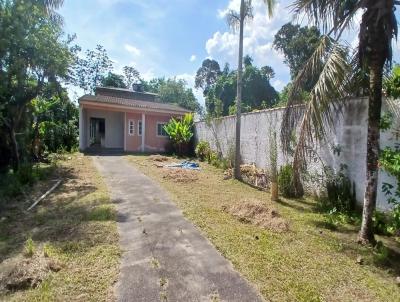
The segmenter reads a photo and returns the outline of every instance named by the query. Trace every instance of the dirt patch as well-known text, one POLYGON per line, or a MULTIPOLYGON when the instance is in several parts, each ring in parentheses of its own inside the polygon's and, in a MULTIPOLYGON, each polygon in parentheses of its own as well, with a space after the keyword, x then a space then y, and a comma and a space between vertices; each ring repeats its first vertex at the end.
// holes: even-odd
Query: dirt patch
POLYGON ((168 157, 157 154, 158 155, 152 155, 147 158, 151 161, 160 162, 165 162, 169 160, 168 157))
POLYGON ((178 183, 188 183, 193 182, 198 180, 198 171, 182 169, 180 168, 168 168, 170 169, 165 169, 163 172, 163 177, 164 179, 168 179, 178 183))
POLYGON ((36 255, 30 258, 17 257, 8 259, 0 265, 0 292, 24 290, 31 288, 36 288, 41 282, 47 278, 51 271, 56 272, 62 269, 62 264, 50 258, 39 255, 36 255))
POLYGON ((223 207, 223 210, 231 214, 235 217, 242 222, 246 223, 250 223, 256 225, 265 229, 271 230, 278 233, 285 232, 289 231, 289 226, 286 220, 282 218, 276 210, 268 207, 265 204, 258 200, 254 199, 255 200, 242 200, 239 204, 228 207, 227 206, 223 207))

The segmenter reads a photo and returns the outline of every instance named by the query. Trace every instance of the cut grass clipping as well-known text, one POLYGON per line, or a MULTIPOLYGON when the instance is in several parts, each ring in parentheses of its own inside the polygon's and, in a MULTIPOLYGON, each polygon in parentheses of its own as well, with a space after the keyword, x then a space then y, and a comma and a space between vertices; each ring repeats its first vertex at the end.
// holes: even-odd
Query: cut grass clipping
POLYGON ((55 183, 50 180, 62 178, 64 183, 60 186, 37 205, 32 211, 26 212, 26 200, 23 196, 11 200, 1 213, 7 220, 0 219, 0 301, 115 301, 113 289, 119 270, 120 251, 114 206, 111 201, 105 184, 93 165, 91 158, 80 154, 73 154, 67 159, 61 159, 54 170, 54 174, 31 187, 31 197, 35 199, 55 183))
POLYGON ((260 201, 255 199, 251 200, 245 200, 247 199, 241 201, 237 204, 230 206, 222 206, 223 210, 230 213, 240 221, 245 223, 249 223, 278 233, 285 232, 289 230, 289 226, 285 219, 281 218, 276 210, 266 206, 265 204, 260 201))

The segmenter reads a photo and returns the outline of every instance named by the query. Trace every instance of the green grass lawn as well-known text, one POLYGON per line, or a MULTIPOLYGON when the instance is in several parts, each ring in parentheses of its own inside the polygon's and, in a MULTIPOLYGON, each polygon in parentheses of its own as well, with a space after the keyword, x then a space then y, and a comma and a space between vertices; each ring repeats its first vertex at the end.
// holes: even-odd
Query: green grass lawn
POLYGON ((146 156, 130 155, 126 158, 141 171, 157 181, 169 192, 171 197, 182 210, 185 216, 192 221, 226 258, 230 260, 238 271, 258 288, 264 297, 270 301, 400 301, 400 287, 396 285, 395 278, 400 275, 400 256, 392 250, 399 250, 400 244, 392 239, 378 238, 393 248, 386 256, 378 253, 371 248, 363 247, 355 243, 358 227, 344 224, 334 231, 330 229, 325 216, 316 210, 316 203, 311 199, 292 200, 282 199, 278 202, 272 202, 268 193, 257 190, 235 180, 224 180, 222 171, 204 163, 200 164, 202 169, 198 174, 198 179, 185 183, 178 183, 165 176, 163 168, 159 168, 146 156), (266 230, 248 223, 241 222, 225 211, 226 207, 239 204, 248 199, 255 199, 264 202, 267 207, 275 208, 289 224, 289 231, 281 233, 266 230), (359 256, 364 260, 362 264, 356 263, 359 256))
POLYGON ((91 158, 78 154, 70 155, 59 161, 52 174, 29 189, 25 189, 25 195, 8 201, 0 210, 0 271, 4 272, 6 263, 15 263, 16 267, 23 270, 39 265, 40 261, 51 261, 57 263, 59 269, 46 271, 43 280, 34 288, 28 288, 12 291, 0 290, 0 300, 15 301, 110 301, 114 300, 113 289, 119 270, 120 248, 119 248, 115 209, 111 202, 105 185, 93 165, 91 158), (31 212, 25 212, 33 199, 43 194, 60 176, 63 180, 62 185, 44 200, 31 212), (27 247, 33 250, 33 256, 29 257, 25 256, 27 247), (30 263, 28 268, 23 268, 21 264, 27 261, 30 263), (31 239, 34 245, 25 243, 31 239))

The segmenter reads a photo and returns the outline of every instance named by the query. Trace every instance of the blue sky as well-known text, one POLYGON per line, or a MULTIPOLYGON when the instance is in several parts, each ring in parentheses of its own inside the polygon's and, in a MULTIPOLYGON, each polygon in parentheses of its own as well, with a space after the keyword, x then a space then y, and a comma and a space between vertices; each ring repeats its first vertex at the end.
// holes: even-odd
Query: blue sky
MULTIPOLYGON (((233 69, 237 67, 237 60, 238 36, 227 27, 225 15, 228 10, 238 8, 240 0, 87 0, 83 1, 73 0, 66 0, 60 12, 64 19, 66 33, 77 33, 77 43, 84 49, 94 49, 97 44, 103 45, 107 50, 110 57, 114 62, 115 72, 121 71, 123 66, 128 65, 136 67, 145 79, 162 76, 184 78, 190 86, 194 86, 194 76, 203 59, 210 57, 219 61, 222 69, 225 62, 229 63, 233 69)), ((244 45, 244 53, 252 55, 255 64, 260 66, 269 65, 275 69, 276 77, 272 81, 273 86, 279 91, 290 79, 289 70, 283 62, 283 55, 272 48, 273 37, 282 25, 292 20, 292 16, 288 7, 292 1, 288 0, 279 1, 273 18, 268 18, 265 7, 261 0, 253 0, 254 8, 254 20, 246 25, 244 45)), ((352 33, 348 33, 349 43, 356 43, 356 36, 352 33)), ((395 60, 399 61, 399 48, 398 43, 395 47, 395 60)), ((195 91, 196 97, 204 104, 201 91, 195 91)))

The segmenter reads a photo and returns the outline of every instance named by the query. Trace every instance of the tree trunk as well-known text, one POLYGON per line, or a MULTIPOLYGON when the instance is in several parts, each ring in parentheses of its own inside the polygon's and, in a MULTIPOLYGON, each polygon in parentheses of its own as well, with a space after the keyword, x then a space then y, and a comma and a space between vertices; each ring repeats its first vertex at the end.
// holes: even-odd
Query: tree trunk
POLYGON ((376 68, 370 70, 370 90, 368 104, 368 126, 367 149, 367 175, 363 209, 361 229, 357 241, 363 244, 373 243, 375 242, 372 217, 375 209, 378 184, 378 180, 379 140, 379 124, 381 115, 382 99, 382 69, 376 68))
POLYGON ((19 169, 20 164, 20 160, 18 147, 18 143, 16 137, 14 126, 12 123, 9 128, 9 132, 11 141, 11 146, 13 157, 13 170, 16 171, 19 169))
MULTIPOLYGON (((375 242, 372 219, 376 204, 379 166, 378 166, 380 143, 380 121, 382 101, 382 84, 383 62, 375 62, 370 70, 370 88, 369 97, 368 120, 367 152, 366 167, 366 188, 364 198, 364 202, 362 218, 362 223, 358 238, 358 242, 362 244, 374 244, 375 242)), ((379 57, 376 61, 382 61, 379 57)))
POLYGON ((235 158, 234 177, 240 180, 241 178, 240 163, 241 165, 240 143, 241 129, 241 111, 242 89, 242 82, 243 46, 243 33, 244 27, 245 9, 245 5, 244 0, 241 0, 240 15, 239 41, 239 48, 238 67, 237 84, 236 115, 236 125, 235 148, 235 158))
POLYGON ((380 124, 382 101, 382 90, 383 68, 387 58, 389 58, 390 37, 385 33, 385 18, 391 16, 391 8, 394 4, 389 1, 381 0, 381 6, 372 0, 368 2, 366 14, 365 12, 362 23, 365 30, 364 35, 368 38, 360 41, 364 42, 365 55, 364 62, 367 62, 369 69, 369 85, 368 118, 367 152, 366 165, 366 185, 362 218, 362 223, 358 238, 358 242, 362 244, 375 244, 373 225, 373 215, 375 210, 377 194, 379 166, 378 166, 380 146, 380 124), (377 16, 383 11, 379 10, 384 6, 388 6, 386 12, 389 16, 381 16, 378 20, 377 16))

